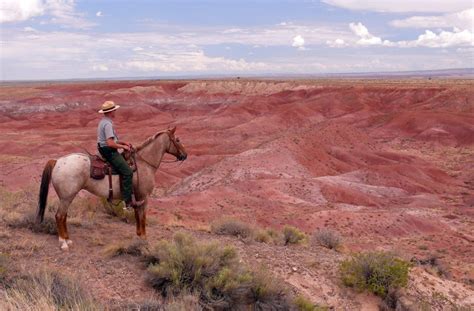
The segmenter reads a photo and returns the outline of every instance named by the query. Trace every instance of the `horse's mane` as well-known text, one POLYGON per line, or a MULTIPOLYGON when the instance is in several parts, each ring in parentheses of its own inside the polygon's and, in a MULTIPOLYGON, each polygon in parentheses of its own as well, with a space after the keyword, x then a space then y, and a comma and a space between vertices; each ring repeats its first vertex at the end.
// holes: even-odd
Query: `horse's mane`
POLYGON ((139 151, 148 145, 152 142, 160 135, 166 132, 168 132, 168 130, 162 130, 160 131, 159 131, 155 134, 149 137, 144 141, 137 147, 136 148, 137 151, 139 151))

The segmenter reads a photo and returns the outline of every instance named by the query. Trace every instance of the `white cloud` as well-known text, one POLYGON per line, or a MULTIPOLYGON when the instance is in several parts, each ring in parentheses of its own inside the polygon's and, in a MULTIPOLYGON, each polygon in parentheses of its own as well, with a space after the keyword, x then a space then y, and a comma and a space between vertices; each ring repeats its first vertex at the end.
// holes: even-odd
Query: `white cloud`
POLYGON ((103 13, 100 11, 99 10, 96 14, 97 17, 103 17, 103 13))
POLYGON ((356 35, 361 38, 356 42, 359 45, 380 45, 383 43, 381 38, 371 35, 368 30, 362 23, 358 22, 357 24, 355 23, 350 23, 349 26, 352 31, 356 35))
POLYGON ((391 0, 322 0, 323 3, 343 8, 353 10, 358 10, 382 12, 402 13, 403 12, 434 12, 443 13, 461 11, 472 7, 472 0, 399 0, 395 1, 391 0))
POLYGON ((99 65, 93 65, 92 67, 93 71, 100 71, 104 72, 109 71, 109 69, 106 65, 102 64, 97 64, 99 65))
POLYGON ((21 0, 23 1, 15 0, 2 0, 0 3, 0 23, 24 21, 36 16, 42 15, 45 9, 43 1, 39 0, 21 0))
POLYGON ((474 26, 474 8, 473 8, 450 14, 446 14, 438 16, 415 16, 404 19, 398 20, 393 20, 390 24, 395 27, 406 28, 451 28, 456 27, 462 29, 472 29, 474 26))
POLYGON ((136 52, 145 50, 141 47, 136 47, 132 49, 132 50, 136 52))
POLYGON ((201 50, 188 51, 184 50, 176 50, 174 51, 142 54, 141 59, 139 58, 127 61, 121 64, 122 67, 147 72, 166 72, 173 73, 186 71, 187 72, 200 72, 204 71, 211 72, 219 72, 223 73, 227 72, 244 71, 260 70, 269 68, 266 64, 261 62, 248 62, 242 58, 237 60, 220 57, 209 57, 201 50))
POLYGON ((31 27, 25 27, 24 26, 23 31, 28 32, 37 32, 37 30, 31 27))
POLYGON ((402 41, 398 43, 400 47, 407 46, 407 47, 420 46, 434 48, 443 48, 457 46, 474 46, 474 40, 473 33, 468 30, 460 31, 456 32, 442 31, 438 34, 435 33, 427 29, 424 34, 420 35, 416 41, 402 41))
POLYGON ((327 39, 326 44, 331 47, 338 48, 347 46, 347 44, 343 39, 339 39, 339 38, 335 40, 328 40, 327 39))
POLYGON ((84 29, 91 28, 97 24, 90 22, 83 18, 83 14, 75 12, 75 4, 74 0, 46 0, 46 8, 48 12, 52 17, 49 23, 58 24, 66 28, 70 27, 73 28, 84 29))
MULTIPOLYGON (((437 33, 427 29, 423 34, 419 35, 416 40, 406 41, 394 41, 384 40, 371 34, 363 24, 359 22, 360 23, 350 23, 349 27, 352 31, 360 39, 350 41, 354 45, 360 45, 364 46, 377 45, 392 47, 410 48, 417 47, 442 48, 454 47, 473 46, 474 44, 474 38, 473 33, 469 30, 464 30, 454 29, 454 31, 441 31, 437 33)), ((332 47, 337 47, 334 41, 327 41, 326 44, 332 47)))
POLYGON ((50 20, 46 23, 58 24, 64 27, 85 29, 96 25, 95 24, 84 19, 82 14, 75 11, 75 0, 2 0, 0 3, 0 23, 11 22, 21 22, 37 16, 51 16, 50 20))
POLYGON ((303 37, 300 35, 294 36, 292 46, 297 48, 301 50, 304 50, 305 41, 303 37))

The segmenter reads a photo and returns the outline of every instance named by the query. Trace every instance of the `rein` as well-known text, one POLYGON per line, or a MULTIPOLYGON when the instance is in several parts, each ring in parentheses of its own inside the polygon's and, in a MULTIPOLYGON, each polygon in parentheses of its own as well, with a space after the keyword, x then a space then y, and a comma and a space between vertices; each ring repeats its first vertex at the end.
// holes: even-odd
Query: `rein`
MULTIPOLYGON (((158 166, 155 165, 151 163, 147 160, 141 155, 139 154, 137 150, 134 150, 132 153, 132 157, 133 155, 134 159, 137 154, 143 162, 144 161, 147 164, 152 167, 156 170, 158 170, 158 166)), ((179 150, 177 143, 174 138, 175 137, 172 137, 169 131, 162 132, 168 134, 170 141, 170 143, 174 143, 173 144, 177 151, 178 150, 179 150)), ((172 163, 179 162, 179 160, 177 159, 175 160, 161 160, 160 163, 172 163)))

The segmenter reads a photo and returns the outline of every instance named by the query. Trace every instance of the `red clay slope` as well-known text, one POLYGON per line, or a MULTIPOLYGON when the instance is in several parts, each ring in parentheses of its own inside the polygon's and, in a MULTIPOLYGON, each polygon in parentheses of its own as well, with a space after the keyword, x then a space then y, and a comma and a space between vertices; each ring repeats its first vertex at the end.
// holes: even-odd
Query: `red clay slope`
POLYGON ((393 248, 418 256, 431 252, 437 252, 451 262, 455 276, 461 279, 474 278, 472 261, 474 185, 474 90, 472 81, 385 81, 229 81, 152 81, 3 85, 0 97, 1 164, 0 183, 10 188, 20 187, 37 182, 46 159, 80 151, 79 145, 94 151, 96 126, 99 119, 98 108, 104 100, 113 100, 122 106, 116 123, 120 137, 137 143, 153 133, 170 125, 178 125, 178 134, 187 147, 189 158, 183 165, 163 164, 156 178, 157 188, 149 210, 158 222, 195 227, 207 226, 214 219, 229 215, 265 226, 280 227, 286 224, 298 226, 309 233, 320 227, 330 227, 343 233, 349 247, 355 249, 379 247, 393 248))

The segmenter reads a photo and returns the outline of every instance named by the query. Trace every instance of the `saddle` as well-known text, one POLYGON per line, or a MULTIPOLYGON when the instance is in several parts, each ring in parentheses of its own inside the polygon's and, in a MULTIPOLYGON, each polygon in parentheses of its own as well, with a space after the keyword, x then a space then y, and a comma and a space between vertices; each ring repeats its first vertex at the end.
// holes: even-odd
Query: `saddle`
MULTIPOLYGON (((112 183, 112 175, 119 175, 119 173, 113 169, 113 167, 99 154, 93 155, 89 154, 91 164, 90 169, 90 178, 98 180, 104 179, 107 174, 109 182, 109 195, 108 200, 111 201, 113 196, 112 183)), ((136 162, 134 154, 135 150, 131 151, 125 151, 121 154, 125 159, 133 172, 136 172, 137 168, 136 162)), ((122 178, 120 175, 120 187, 122 187, 122 178)))

